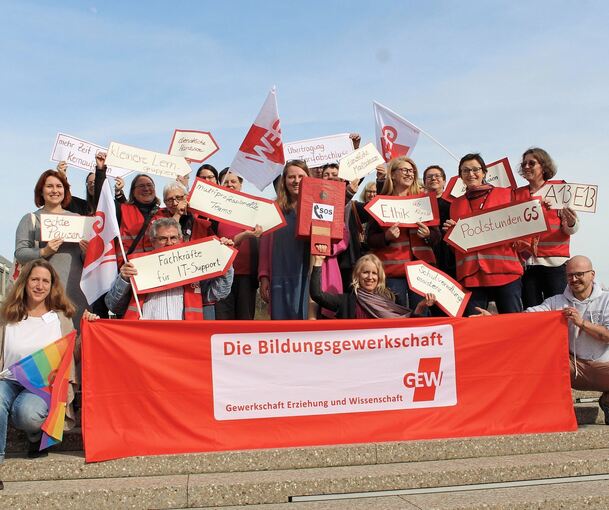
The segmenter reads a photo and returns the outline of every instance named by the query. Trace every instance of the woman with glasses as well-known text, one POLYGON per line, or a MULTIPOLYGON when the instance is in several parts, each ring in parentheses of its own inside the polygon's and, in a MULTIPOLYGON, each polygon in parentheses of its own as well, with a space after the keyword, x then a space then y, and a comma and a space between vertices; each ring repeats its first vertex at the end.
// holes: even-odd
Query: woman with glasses
MULTIPOLYGON (((522 312, 521 287, 522 266, 513 242, 509 241, 503 244, 465 254, 455 249, 457 279, 463 286, 473 291, 464 314, 466 316, 478 314, 477 307, 486 309, 490 301, 495 301, 499 313, 522 312)), ((455 225, 457 220, 474 212, 513 203, 513 190, 509 188, 499 188, 486 183, 487 167, 480 154, 466 154, 459 163, 459 175, 466 186, 466 193, 452 202, 450 209, 450 219, 443 224, 445 230, 455 225)))
MULTIPOLYGON (((432 247, 440 240, 440 233, 437 227, 429 227, 423 223, 418 223, 418 228, 409 228, 399 227, 397 223, 387 228, 380 227, 376 222, 370 222, 367 240, 369 249, 382 261, 384 271, 387 276, 387 285, 397 297, 396 301, 400 304, 414 309, 423 298, 409 289, 405 274, 404 263, 415 260, 421 260, 435 265, 436 260, 432 247)), ((389 161, 387 165, 387 176, 380 194, 384 195, 404 197, 421 194, 423 190, 419 183, 417 167, 413 160, 405 156, 400 156, 389 161)))
POLYGON ((158 218, 163 217, 163 213, 159 209, 160 200, 156 197, 155 183, 148 174, 138 174, 131 183, 129 195, 127 203, 122 203, 118 209, 118 218, 121 238, 125 252, 128 256, 132 253, 136 253, 153 250, 152 243, 146 232, 151 222, 158 218))
MULTIPOLYGON (((523 304, 525 308, 538 305, 549 297, 562 293, 567 285, 565 274, 565 265, 570 256, 570 236, 576 233, 579 227, 579 223, 576 213, 571 208, 557 209, 546 208, 545 215, 550 225, 550 230, 533 239, 532 252, 527 259, 524 274, 522 280, 523 289, 522 294, 523 304)), ((548 183, 564 183, 559 180, 551 180, 557 173, 556 167, 550 155, 544 150, 540 148, 531 148, 523 153, 519 174, 530 183, 516 190, 516 198, 520 200, 527 200, 536 195, 541 188, 548 183)))
POLYGON ((261 298, 270 305, 271 320, 308 319, 309 290, 310 241, 296 238, 297 222, 296 207, 302 180, 310 175, 306 162, 299 160, 290 160, 286 164, 277 186, 277 203, 285 217, 287 225, 261 238, 258 274, 261 298))
POLYGON ((214 234, 210 227, 212 222, 188 210, 188 204, 187 200, 188 190, 179 182, 175 181, 167 184, 163 190, 163 200, 166 207, 161 209, 160 212, 164 217, 172 217, 179 222, 182 232, 184 242, 196 239, 200 239, 214 234))

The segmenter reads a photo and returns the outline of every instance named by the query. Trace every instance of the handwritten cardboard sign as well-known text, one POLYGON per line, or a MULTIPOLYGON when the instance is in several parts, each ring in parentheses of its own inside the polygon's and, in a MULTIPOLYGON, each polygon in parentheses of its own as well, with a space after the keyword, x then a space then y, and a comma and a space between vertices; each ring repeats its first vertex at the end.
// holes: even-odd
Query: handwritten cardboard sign
POLYGON ((160 291, 219 276, 227 272, 238 252, 236 249, 221 244, 217 237, 208 237, 201 240, 197 240, 144 253, 132 254, 129 260, 136 267, 138 274, 133 278, 137 292, 141 294, 160 291))
POLYGON ((61 239, 65 242, 78 242, 82 240, 87 240, 91 237, 92 231, 92 225, 96 217, 91 217, 75 215, 53 214, 40 214, 41 234, 41 241, 48 241, 56 239, 61 239))
POLYGON ((546 232, 549 228, 540 199, 532 199, 478 211, 469 216, 462 217, 457 222, 445 235, 444 240, 462 252, 468 253, 540 233, 546 232))
POLYGON ((295 159, 304 160, 310 168, 319 167, 329 163, 336 163, 343 157, 353 152, 353 143, 348 133, 344 133, 334 135, 286 143, 284 145, 284 153, 286 161, 295 159))
POLYGON ((201 163, 217 152, 220 149, 210 132, 187 130, 175 130, 168 152, 171 155, 184 157, 194 162, 201 163))
POLYGON ((464 289, 461 285, 448 275, 425 262, 421 261, 414 261, 405 264, 406 274, 409 286, 416 293, 423 296, 427 293, 433 293, 436 297, 436 304, 446 313, 452 317, 461 317, 471 296, 471 292, 464 289))
POLYGON ((168 155, 134 147, 114 142, 112 142, 108 149, 106 160, 107 166, 124 168, 132 171, 176 179, 175 178, 179 176, 187 175, 191 170, 190 166, 183 157, 168 155))
POLYGON ((569 183, 546 183, 534 196, 540 196, 546 201, 550 203, 552 209, 570 208, 576 211, 595 213, 596 211, 598 192, 598 186, 594 185, 569 183))
POLYGON ((372 143, 368 143, 362 147, 341 158, 339 162, 339 177, 348 181, 362 178, 375 170, 377 166, 384 163, 384 159, 372 143))
MULTIPOLYGON (((107 152, 106 148, 90 142, 62 133, 58 133, 50 157, 51 161, 57 162, 66 161, 69 166, 79 168, 88 172, 95 172, 96 164, 95 157, 98 152, 107 152)), ((107 175, 113 177, 124 177, 132 171, 118 167, 112 168, 107 168, 107 175)))
MULTIPOLYGON (((517 185, 508 158, 506 157, 487 165, 487 169, 486 182, 496 187, 508 187, 516 189, 517 185)), ((446 200, 450 201, 465 194, 466 190, 466 186, 462 179, 458 176, 453 176, 449 181, 442 196, 446 200)))
POLYGON ((197 178, 188 196, 189 207, 208 217, 215 219, 221 222, 248 229, 253 229, 257 224, 261 225, 265 233, 270 232, 286 225, 285 219, 280 209, 274 201, 221 187, 199 178, 197 178))
POLYGON ((417 222, 422 222, 429 226, 435 226, 439 225, 439 212, 437 199, 435 195, 424 193, 405 197, 378 195, 367 204, 365 208, 375 219, 379 225, 386 227, 391 226, 397 223, 402 227, 417 228, 417 222))

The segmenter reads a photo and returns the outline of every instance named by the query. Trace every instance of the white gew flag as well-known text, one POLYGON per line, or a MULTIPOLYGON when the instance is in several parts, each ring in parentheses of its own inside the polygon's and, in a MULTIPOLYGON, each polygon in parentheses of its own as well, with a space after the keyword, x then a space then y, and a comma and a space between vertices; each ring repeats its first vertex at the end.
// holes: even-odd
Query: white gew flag
POLYGON ((86 254, 80 285, 83 292, 89 304, 91 304, 109 290, 118 273, 117 268, 117 259, 113 240, 120 234, 112 191, 107 179, 103 186, 98 205, 86 254))
POLYGON ((259 113, 247 134, 230 166, 231 170, 235 172, 253 184, 261 191, 272 182, 275 178, 281 174, 285 163, 275 87, 269 93, 259 113))
POLYGON ((399 156, 409 155, 418 141, 420 130, 415 126, 391 110, 377 102, 373 102, 376 130, 376 146, 386 161, 399 156))

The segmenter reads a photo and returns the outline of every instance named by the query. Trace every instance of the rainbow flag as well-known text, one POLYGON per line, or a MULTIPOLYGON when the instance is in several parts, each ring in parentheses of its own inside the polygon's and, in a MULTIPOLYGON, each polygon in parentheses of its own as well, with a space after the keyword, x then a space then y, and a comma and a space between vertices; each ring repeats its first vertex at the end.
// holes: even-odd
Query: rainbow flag
POLYGON ((43 432, 41 440, 40 451, 62 441, 63 435, 69 380, 73 362, 73 353, 76 334, 75 330, 65 336, 28 356, 23 358, 8 368, 19 383, 33 393, 41 397, 47 404, 49 408, 49 413, 41 428, 43 432))

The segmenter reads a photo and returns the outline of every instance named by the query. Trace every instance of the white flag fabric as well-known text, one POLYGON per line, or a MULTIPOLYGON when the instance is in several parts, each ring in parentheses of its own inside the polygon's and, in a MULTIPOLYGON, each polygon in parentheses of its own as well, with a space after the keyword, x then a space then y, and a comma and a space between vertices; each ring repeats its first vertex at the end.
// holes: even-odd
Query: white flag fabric
POLYGON ((410 154, 417 142, 420 132, 418 128, 391 110, 377 102, 373 102, 373 106, 376 126, 376 146, 386 162, 396 157, 410 154))
POLYGON ((120 234, 113 195, 108 181, 106 180, 103 185, 93 225, 93 231, 87 249, 80 285, 81 289, 89 304, 91 304, 109 290, 118 273, 117 266, 117 259, 113 240, 120 234))
POLYGON ((235 172, 256 186, 261 191, 269 185, 278 176, 282 173, 285 161, 281 134, 280 123, 277 105, 275 87, 269 93, 259 113, 247 134, 230 166, 231 170, 235 172))

